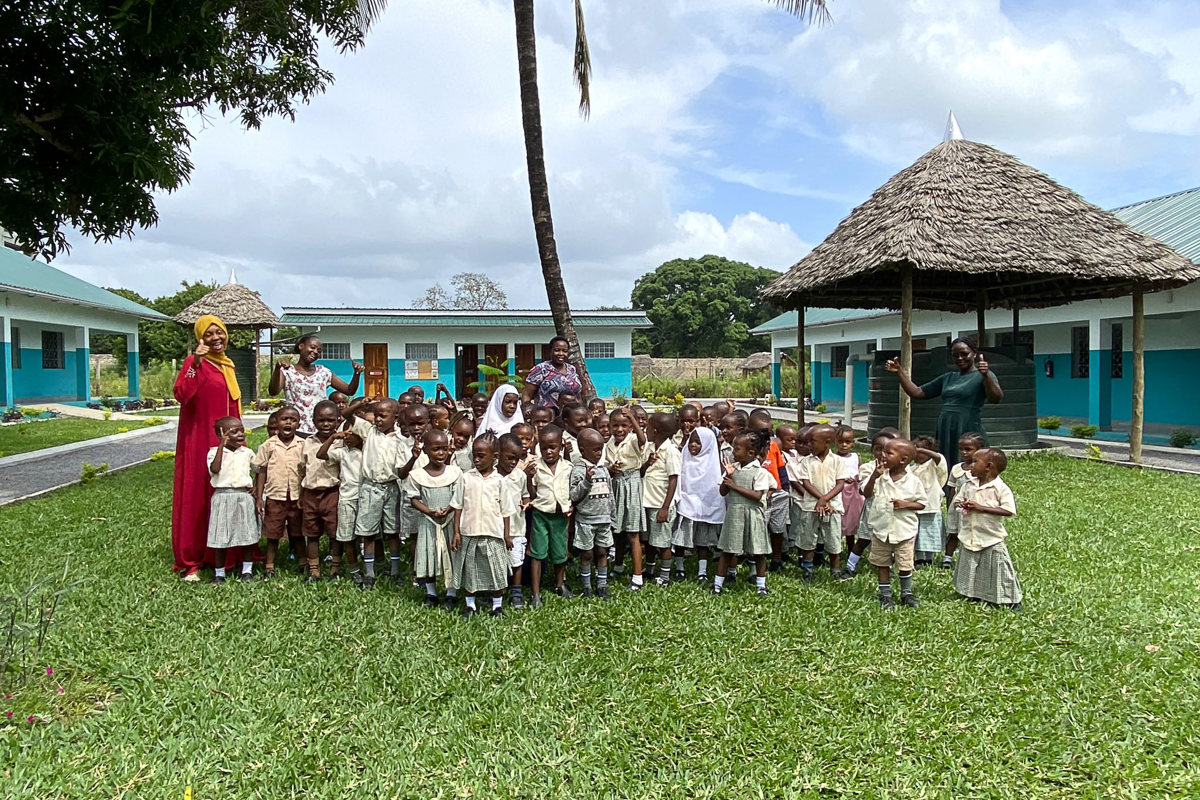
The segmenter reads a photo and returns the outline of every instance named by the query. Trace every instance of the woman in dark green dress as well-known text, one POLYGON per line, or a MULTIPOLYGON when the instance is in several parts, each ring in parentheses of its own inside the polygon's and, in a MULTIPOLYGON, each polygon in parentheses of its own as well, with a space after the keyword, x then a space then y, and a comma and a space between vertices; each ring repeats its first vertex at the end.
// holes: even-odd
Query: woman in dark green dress
POLYGON ((897 373, 902 389, 911 399, 920 400, 942 397, 943 407, 938 419, 936 435, 940 452, 945 456, 948 467, 959 461, 958 440, 964 433, 977 432, 987 437, 981 418, 982 408, 985 402, 998 403, 1003 399, 1003 392, 997 380, 973 342, 965 338, 958 338, 952 344, 950 350, 951 358, 957 369, 943 374, 918 387, 902 369, 896 359, 889 360, 886 365, 887 370, 897 373))

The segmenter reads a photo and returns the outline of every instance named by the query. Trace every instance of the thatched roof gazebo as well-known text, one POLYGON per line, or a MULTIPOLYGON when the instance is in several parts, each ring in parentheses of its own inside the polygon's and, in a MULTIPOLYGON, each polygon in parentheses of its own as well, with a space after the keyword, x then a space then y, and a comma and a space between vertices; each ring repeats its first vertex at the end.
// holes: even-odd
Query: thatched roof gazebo
POLYGON ((745 374, 771 367, 772 361, 772 354, 769 350, 763 352, 753 353, 738 363, 736 368, 740 370, 745 374))
MULTIPOLYGON (((983 333, 983 311, 991 306, 1014 309, 1014 325, 1019 308, 1053 306, 1079 300, 1133 295, 1133 409, 1131 431, 1131 458, 1140 461, 1143 387, 1144 292, 1177 288, 1200 278, 1200 269, 1168 246, 1130 228, 1124 222, 1012 156, 978 142, 954 138, 939 144, 885 183, 847 217, 819 246, 761 292, 765 299, 799 308, 798 342, 803 360, 803 306, 901 309, 901 366, 911 370, 911 313, 913 308, 961 312, 976 308, 983 333)), ((909 400, 901 396, 901 429, 907 431, 909 400)))

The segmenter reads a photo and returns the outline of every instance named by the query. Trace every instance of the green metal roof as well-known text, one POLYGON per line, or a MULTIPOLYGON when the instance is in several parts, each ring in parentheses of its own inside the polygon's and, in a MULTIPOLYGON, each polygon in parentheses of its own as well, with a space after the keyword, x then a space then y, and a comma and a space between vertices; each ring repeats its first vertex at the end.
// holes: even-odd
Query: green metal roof
MULTIPOLYGON (((853 309, 819 308, 805 308, 805 328, 872 317, 886 316, 895 312, 884 309, 853 309)), ((795 331, 797 324, 797 312, 793 310, 783 313, 752 329, 751 334, 760 335, 784 330, 795 331)))
POLYGON ((1200 187, 1114 209, 1112 213, 1133 228, 1170 246, 1194 263, 1200 264, 1200 187))
MULTIPOLYGON (((316 325, 345 326, 377 325, 419 327, 554 327, 551 311, 542 309, 526 310, 509 309, 494 311, 429 311, 418 309, 359 309, 285 308, 280 320, 282 325, 299 327, 316 325)), ((644 314, 637 312, 573 311, 572 316, 575 327, 624 327, 643 328, 652 327, 652 323, 644 314)))
POLYGON ((0 290, 11 291, 31 296, 42 297, 134 316, 146 319, 167 320, 167 316, 68 274, 47 264, 30 258, 11 248, 0 246, 0 290))

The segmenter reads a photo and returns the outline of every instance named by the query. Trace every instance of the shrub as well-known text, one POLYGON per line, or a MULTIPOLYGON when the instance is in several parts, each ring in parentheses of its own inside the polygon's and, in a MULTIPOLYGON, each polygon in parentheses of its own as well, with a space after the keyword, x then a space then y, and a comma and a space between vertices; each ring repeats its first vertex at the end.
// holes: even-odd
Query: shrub
POLYGON ((1197 437, 1190 429, 1184 428, 1177 428, 1171 432, 1169 439, 1169 444, 1173 447, 1184 448, 1194 446, 1197 442, 1197 437))
POLYGON ((109 467, 108 463, 102 463, 98 465, 94 465, 83 461, 80 479, 80 483, 85 484, 89 484, 108 471, 109 467))
POLYGON ((147 427, 159 426, 165 424, 165 420, 161 417, 155 416, 145 421, 144 425, 147 427))
POLYGON ((814 411, 818 413, 822 413, 827 410, 826 405, 822 403, 818 404, 814 407, 814 411))
POLYGON ((152 462, 156 462, 161 460, 170 459, 175 457, 175 451, 158 451, 151 456, 149 460, 152 462))
POLYGON ((1100 461, 1104 460, 1104 456, 1099 446, 1093 443, 1086 444, 1087 459, 1095 461, 1100 461))
POLYGON ((1098 427, 1094 425, 1077 424, 1070 427, 1071 436, 1075 438, 1093 438, 1098 431, 1098 427))
POLYGON ((1049 432, 1056 430, 1062 426, 1062 421, 1060 417, 1045 417, 1043 418, 1039 418, 1037 424, 1039 428, 1049 432))

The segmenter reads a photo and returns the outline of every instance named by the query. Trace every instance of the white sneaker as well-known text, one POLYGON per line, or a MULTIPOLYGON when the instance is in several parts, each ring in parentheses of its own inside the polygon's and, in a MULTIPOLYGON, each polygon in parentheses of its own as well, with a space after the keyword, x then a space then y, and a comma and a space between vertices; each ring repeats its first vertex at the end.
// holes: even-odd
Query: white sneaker
POLYGON ((192 583, 201 581, 201 578, 198 572, 194 572, 187 575, 183 578, 183 581, 186 582, 192 583))

